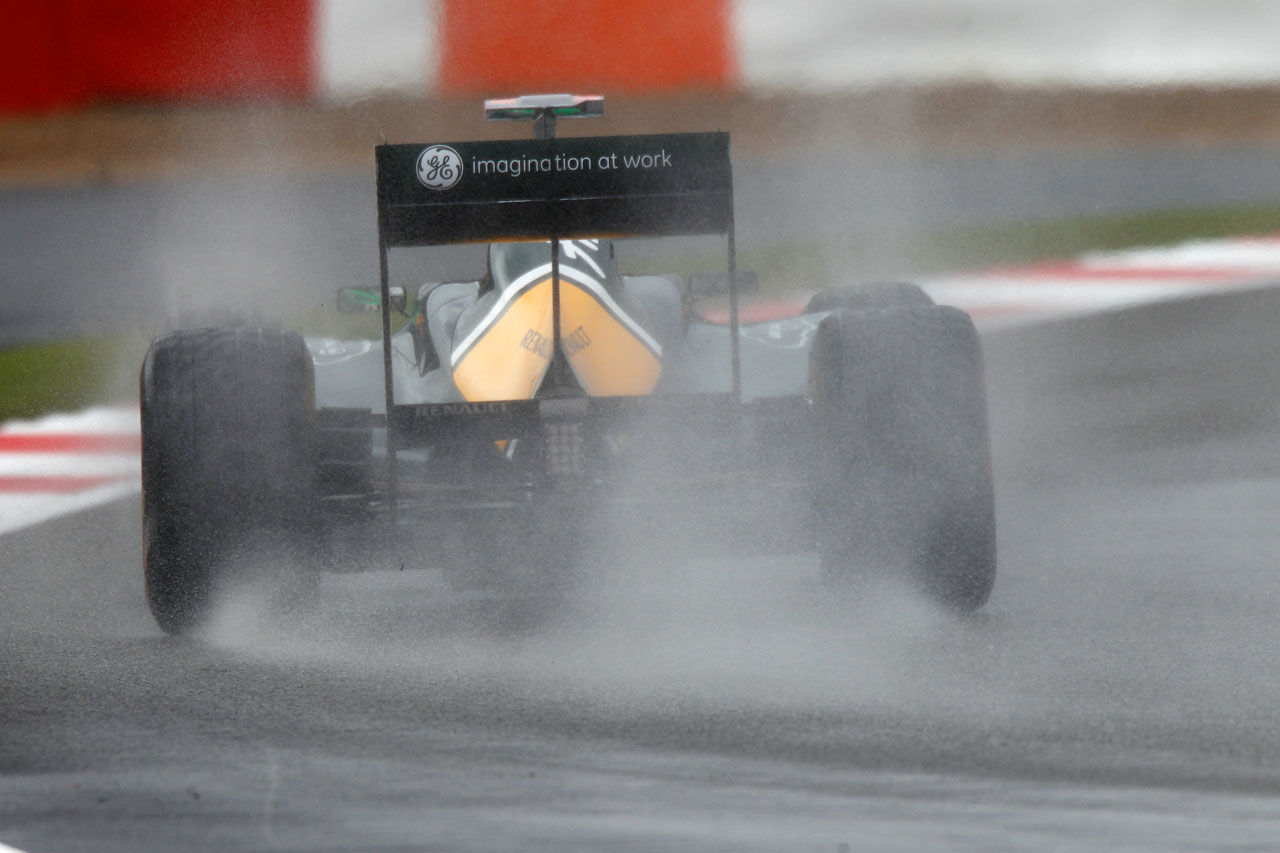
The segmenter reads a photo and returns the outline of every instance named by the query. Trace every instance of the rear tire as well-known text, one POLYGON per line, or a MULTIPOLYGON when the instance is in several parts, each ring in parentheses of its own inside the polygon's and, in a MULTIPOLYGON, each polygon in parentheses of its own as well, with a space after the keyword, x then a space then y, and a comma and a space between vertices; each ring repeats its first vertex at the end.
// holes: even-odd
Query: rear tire
POLYGON ((863 283, 850 288, 821 292, 814 295, 807 304, 804 314, 841 309, 859 311, 883 308, 934 306, 934 301, 922 288, 912 283, 887 281, 863 283))
POLYGON ((838 310, 821 322, 812 350, 811 386, 818 426, 816 530, 825 576, 844 583, 871 569, 906 570, 929 595, 959 611, 973 611, 985 603, 994 584, 996 567, 994 499, 981 346, 970 317, 952 307, 920 305, 860 311, 838 310))
POLYGON ((236 562, 252 549, 254 560, 246 580, 272 580, 276 590, 296 600, 313 590, 318 577, 304 544, 313 528, 318 495, 314 459, 314 383, 312 362, 301 336, 283 329, 207 328, 177 331, 155 339, 147 353, 141 373, 142 454, 144 563, 147 601, 158 624, 168 634, 183 634, 197 629, 207 620, 221 586, 236 578, 236 562))

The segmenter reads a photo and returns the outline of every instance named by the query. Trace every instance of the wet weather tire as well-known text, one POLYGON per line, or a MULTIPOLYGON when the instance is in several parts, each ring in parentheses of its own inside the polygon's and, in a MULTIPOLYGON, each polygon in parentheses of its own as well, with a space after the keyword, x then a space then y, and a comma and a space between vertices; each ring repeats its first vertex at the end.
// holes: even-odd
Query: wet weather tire
POLYGON ((884 281, 863 283, 849 288, 821 292, 813 295, 804 312, 811 313, 841 309, 854 311, 898 307, 919 307, 935 305, 932 299, 920 286, 907 282, 884 281))
MULTIPOLYGON (((221 584, 236 571, 236 558, 267 543, 296 559, 312 524, 316 501, 316 479, 313 461, 314 423, 314 379, 311 359, 301 336, 283 329, 209 328, 174 332, 155 339, 146 355, 140 377, 141 393, 144 563, 147 601, 158 624, 167 633, 180 634, 195 630, 207 619, 221 584)), ((289 563, 287 586, 293 593, 308 585, 306 572, 290 560, 269 560, 270 572, 289 563)))
POLYGON ((933 597, 958 611, 971 611, 985 604, 994 584, 996 568, 994 498, 981 345, 969 316, 953 308, 928 304, 860 311, 838 310, 822 321, 812 349, 811 384, 818 430, 815 510, 817 539, 826 577, 844 582, 870 569, 906 570, 933 597))

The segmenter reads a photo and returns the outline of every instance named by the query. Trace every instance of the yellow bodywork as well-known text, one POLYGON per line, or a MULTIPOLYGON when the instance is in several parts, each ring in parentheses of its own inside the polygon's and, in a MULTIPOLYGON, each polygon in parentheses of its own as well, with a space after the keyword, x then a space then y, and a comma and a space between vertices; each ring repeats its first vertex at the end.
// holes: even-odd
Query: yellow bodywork
POLYGON ((535 394, 550 364, 553 330, 552 280, 548 278, 524 291, 453 367, 453 380, 466 401, 488 401, 529 399, 535 394))
MULTIPOLYGON (((625 323, 614 313, 622 311, 612 304, 612 311, 596 295, 601 289, 562 276, 560 283, 561 349, 583 389, 591 396, 647 395, 653 392, 662 371, 660 349, 635 323, 625 323)), ((536 394, 553 357, 553 281, 549 276, 521 292, 454 365, 452 374, 457 387, 467 401, 491 401, 529 399, 536 394)))

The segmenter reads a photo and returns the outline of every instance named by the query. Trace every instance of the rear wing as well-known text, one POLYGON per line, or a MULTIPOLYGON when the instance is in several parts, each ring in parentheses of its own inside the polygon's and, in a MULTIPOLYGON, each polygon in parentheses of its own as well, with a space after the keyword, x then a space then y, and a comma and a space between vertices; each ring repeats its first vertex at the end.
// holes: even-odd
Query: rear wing
MULTIPOLYGON (((396 495, 395 457, 399 434, 407 438, 427 424, 437 437, 445 427, 442 414, 427 406, 396 406, 393 391, 388 251, 392 248, 531 239, 551 240, 555 342, 559 342, 559 240, 589 237, 723 235, 726 239, 729 282, 732 402, 742 401, 732 182, 728 133, 706 133, 384 145, 376 147, 378 228, 380 257, 382 323, 390 495, 396 495)), ((539 408, 498 402, 483 408, 513 412, 539 408)), ((468 416, 464 420, 478 426, 483 418, 468 416)))
POLYGON ((592 137, 378 146, 376 150, 379 234, 383 247, 424 246, 466 242, 611 236, 646 236, 732 233, 733 197, 728 133, 704 133, 606 137, 592 137))

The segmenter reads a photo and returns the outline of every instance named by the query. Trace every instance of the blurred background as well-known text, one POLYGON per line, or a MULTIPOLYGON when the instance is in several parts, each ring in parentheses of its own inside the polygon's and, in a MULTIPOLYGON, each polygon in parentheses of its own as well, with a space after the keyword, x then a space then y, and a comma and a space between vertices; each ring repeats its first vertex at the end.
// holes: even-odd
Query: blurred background
MULTIPOLYGON (((448 591, 438 573, 395 570, 325 577, 316 619, 277 626, 251 594, 238 596, 205 643, 162 642, 141 595, 137 372, 151 334, 244 306, 307 331, 326 331, 337 287, 378 283, 373 146, 528 135, 526 124, 484 124, 481 98, 551 91, 605 94, 604 119, 559 123, 562 135, 730 130, 739 257, 768 290, 823 289, 878 278, 929 280, 999 267, 1021 294, 1116 290, 1160 265, 1071 266, 1055 281, 1027 274, 1026 262, 1236 235, 1275 263, 1280 231, 1280 1, 1267 0, 4 0, 0 30, 0 437, 0 575, 0 835, 22 850, 439 849, 958 849, 1274 850, 1280 833, 1280 527, 1280 275, 1234 257, 1251 289, 1213 289, 1224 253, 1182 253, 1203 297, 983 331, 999 525, 1000 581, 982 616, 958 621, 891 587, 848 601, 829 596, 811 559, 676 560, 667 544, 599 533, 599 565, 562 625, 535 636, 493 630, 493 596, 448 591), (98 401, 124 405, 15 427, 10 418, 79 411, 98 401), (101 508, 34 525, 100 500, 101 508)), ((394 271, 406 284, 443 275, 411 254, 394 271)))
MULTIPOLYGON (((371 150, 379 143, 526 135, 523 125, 484 125, 481 98, 549 91, 604 93, 605 120, 564 124, 565 135, 727 129, 733 133, 741 250, 770 288, 826 287, 872 277, 903 277, 1206 236, 1280 231, 1280 59, 1272 34, 1280 31, 1280 5, 1266 0, 1131 2, 1015 0, 687 0, 540 0, 12 0, 0 36, 0 349, 95 336, 146 335, 217 305, 245 304, 307 327, 319 322, 336 287, 377 281, 371 150)), ((137 346, 130 338, 122 360, 131 364, 137 346)))
POLYGON ((654 122, 676 102, 690 110, 663 124, 727 124, 751 133, 750 142, 812 140, 835 126, 859 140, 923 145, 1142 139, 1188 143, 1276 140, 1280 125, 1273 88, 1280 79, 1280 62, 1271 35, 1280 25, 1280 7, 1265 0, 1053 3, 1042 0, 797 0, 784 4, 760 0, 621 0, 604 4, 587 0, 194 0, 14 0, 0 36, 0 152, 6 184, 73 178, 128 179, 138 172, 242 164, 271 154, 292 164, 348 165, 369 160, 368 137, 471 129, 479 96, 548 90, 597 91, 616 96, 611 114, 654 122))

